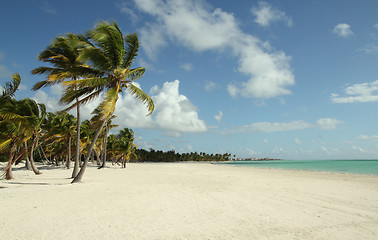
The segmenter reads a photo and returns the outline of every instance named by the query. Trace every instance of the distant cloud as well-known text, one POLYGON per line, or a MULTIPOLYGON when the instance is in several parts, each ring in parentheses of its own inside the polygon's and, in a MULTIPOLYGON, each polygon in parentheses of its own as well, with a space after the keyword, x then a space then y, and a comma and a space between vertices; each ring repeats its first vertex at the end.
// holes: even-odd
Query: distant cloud
POLYGON ((181 68, 189 72, 193 69, 193 65, 189 63, 184 63, 186 64, 181 64, 180 67, 181 68))
POLYGON ((347 37, 354 35, 354 34, 351 29, 350 25, 345 23, 341 23, 339 24, 338 24, 334 27, 332 32, 338 35, 338 36, 346 38, 347 37))
POLYGON ((291 17, 287 16, 283 11, 273 8, 269 3, 263 1, 259 1, 261 2, 258 2, 258 6, 251 9, 251 12, 255 18, 255 22, 264 27, 268 27, 271 23, 281 21, 285 22, 290 28, 293 24, 293 21, 291 17))
POLYGON ((218 84, 214 82, 210 81, 211 82, 207 82, 204 87, 205 91, 210 91, 215 89, 216 87, 217 89, 218 84))
POLYGON ((132 9, 130 2, 126 1, 128 2, 117 3, 117 6, 121 12, 121 13, 125 14, 131 19, 133 23, 137 22, 138 18, 137 14, 135 13, 135 9, 132 9))
POLYGON ((57 14, 57 12, 55 8, 51 5, 49 1, 45 1, 44 0, 43 5, 41 8, 43 11, 49 14, 53 15, 57 14))
POLYGON ((331 100, 335 103, 343 103, 364 102, 373 102, 378 101, 378 80, 370 83, 367 83, 355 84, 344 89, 346 96, 339 96, 339 94, 337 94, 333 93, 331 96, 331 100))
POLYGON ((358 49, 358 51, 362 51, 368 54, 374 54, 372 55, 378 54, 378 46, 373 44, 368 44, 370 45, 366 45, 364 48, 358 49))
POLYGON ((336 129, 338 125, 344 123, 341 121, 336 119, 328 118, 324 118, 317 120, 317 126, 322 129, 327 130, 331 130, 336 129))
POLYGON ((218 111, 218 114, 213 117, 217 120, 218 123, 220 123, 223 117, 223 112, 222 111, 218 111))
POLYGON ((356 138, 359 140, 378 140, 378 135, 361 135, 356 138))
POLYGON ((325 130, 332 130, 334 129, 343 122, 335 119, 327 118, 323 118, 316 121, 316 123, 312 123, 300 120, 293 121, 289 122, 258 122, 251 124, 238 127, 230 130, 230 132, 258 133, 259 132, 271 133, 275 132, 294 131, 302 130, 312 128, 319 128, 325 130))
POLYGON ((296 138, 295 137, 294 142, 297 144, 302 144, 302 141, 300 139, 296 138))
POLYGON ((375 25, 374 23, 374 28, 378 29, 378 23, 376 23, 375 25))
POLYGON ((237 70, 241 73, 249 77, 248 81, 230 85, 227 88, 231 96, 251 97, 256 98, 269 98, 292 93, 286 88, 294 84, 294 76, 291 71, 290 66, 291 57, 280 51, 275 51, 271 46, 268 50, 267 44, 255 37, 245 33, 239 28, 238 23, 233 14, 225 12, 218 8, 212 11, 208 5, 201 1, 194 1, 172 0, 163 1, 147 0, 134 0, 137 9, 154 17, 154 22, 148 23, 141 29, 142 39, 142 47, 150 59, 156 59, 161 48, 167 46, 169 41, 173 42, 199 52, 211 50, 217 50, 221 52, 224 48, 230 48, 235 56, 239 58, 239 65, 237 70))

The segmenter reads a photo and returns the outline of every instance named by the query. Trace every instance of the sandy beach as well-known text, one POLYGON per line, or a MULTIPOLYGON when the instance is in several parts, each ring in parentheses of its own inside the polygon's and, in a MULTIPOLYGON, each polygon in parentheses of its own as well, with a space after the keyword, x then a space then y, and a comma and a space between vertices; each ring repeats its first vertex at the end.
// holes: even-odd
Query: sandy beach
POLYGON ((70 184, 71 169, 42 167, 43 174, 38 176, 21 169, 14 169, 14 180, 0 180, 0 199, 2 214, 0 222, 0 237, 6 239, 71 239, 166 239, 317 239, 378 239, 378 176, 266 169, 246 168, 204 163, 137 163, 128 165, 128 169, 122 169, 118 166, 98 170, 94 167, 88 168, 81 184, 70 184))

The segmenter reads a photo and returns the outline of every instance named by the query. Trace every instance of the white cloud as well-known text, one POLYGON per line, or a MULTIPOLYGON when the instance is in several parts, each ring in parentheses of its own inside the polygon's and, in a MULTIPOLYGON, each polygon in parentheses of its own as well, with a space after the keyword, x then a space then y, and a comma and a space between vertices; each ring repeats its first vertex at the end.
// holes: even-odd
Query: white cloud
POLYGON ((378 29, 378 23, 376 23, 375 25, 374 23, 374 28, 378 29))
POLYGON ((373 44, 368 44, 370 45, 367 45, 363 48, 357 50, 362 51, 368 54, 374 54, 372 55, 378 54, 378 46, 373 44))
POLYGON ((369 135, 371 136, 367 135, 361 135, 356 138, 359 140, 378 140, 378 135, 369 135))
POLYGON ((117 6, 120 9, 121 13, 128 15, 134 24, 138 19, 138 17, 136 13, 135 14, 135 9, 132 9, 130 2, 121 2, 123 3, 118 3, 117 6))
POLYGON ((338 24, 334 27, 332 32, 336 34, 341 37, 343 37, 345 38, 350 36, 354 34, 351 29, 350 25, 345 23, 341 23, 339 24, 338 24))
POLYGON ((352 146, 352 150, 353 150, 360 153, 364 153, 369 152, 367 150, 362 148, 362 147, 355 145, 352 146))
POLYGON ((297 144, 302 144, 302 141, 300 139, 296 138, 295 137, 294 142, 297 144))
MULTIPOLYGON (((316 121, 316 123, 312 123, 301 120, 299 120, 288 122, 258 122, 247 125, 237 127, 229 131, 234 132, 255 133, 262 132, 268 133, 288 131, 295 131, 307 129, 312 128, 319 128, 325 130, 332 130, 334 129, 343 122, 335 119, 327 118, 323 118, 316 121)), ((299 141, 301 141, 297 139, 299 141)))
POLYGON ((272 153, 278 154, 284 152, 284 148, 276 146, 275 148, 274 146, 274 150, 273 148, 272 153))
POLYGON ((288 26, 292 26, 293 22, 292 18, 287 16, 283 11, 274 8, 268 3, 263 1, 259 1, 261 2, 258 2, 258 6, 251 9, 251 12, 255 18, 255 22, 264 27, 268 27, 272 22, 282 21, 286 23, 288 26))
POLYGON ((186 64, 181 64, 180 67, 181 68, 189 72, 193 69, 193 65, 189 63, 184 63, 186 64))
POLYGON ((190 101, 187 97, 179 93, 179 81, 175 80, 174 82, 165 82, 161 89, 155 89, 158 93, 154 96, 152 96, 156 107, 156 112, 154 116, 155 122, 159 127, 165 129, 176 132, 203 132, 208 130, 203 120, 200 120, 198 116, 197 109, 190 101))
POLYGON ((340 152, 341 151, 337 148, 328 149, 327 147, 321 146, 320 149, 327 154, 339 154, 340 152))
POLYGON ((304 121, 298 120, 300 121, 295 121, 283 123, 273 122, 258 122, 248 125, 240 126, 233 130, 236 132, 254 133, 259 132, 268 132, 266 133, 275 132, 288 131, 301 130, 313 127, 313 124, 304 121))
POLYGON ((141 35, 141 44, 142 48, 147 55, 149 59, 154 60, 156 60, 158 53, 160 48, 167 46, 167 43, 164 38, 163 32, 159 27, 157 24, 150 24, 144 28, 143 27, 140 31, 141 35))
POLYGON ((214 116, 214 118, 218 121, 216 122, 220 123, 223 117, 223 112, 221 111, 219 111, 217 115, 214 116))
POLYGON ((207 82, 204 87, 205 91, 210 91, 216 88, 217 88, 218 84, 212 81, 208 82, 207 82))
POLYGON ((346 95, 345 97, 341 97, 337 94, 335 94, 335 93, 331 95, 331 100, 335 103, 343 103, 364 102, 373 102, 378 101, 378 80, 373 82, 369 83, 354 84, 354 85, 347 87, 344 91, 346 95))
POLYGON ((336 129, 338 125, 344 123, 341 121, 336 119, 328 118, 324 118, 317 120, 317 124, 319 128, 326 130, 331 130, 336 129))
POLYGON ((238 71, 246 75, 250 79, 246 82, 229 85, 228 90, 231 96, 236 97, 236 96, 260 98, 269 98, 292 93, 286 88, 294 84, 294 76, 291 71, 290 66, 290 57, 285 55, 283 51, 273 51, 272 47, 253 36, 245 33, 240 29, 237 22, 232 14, 225 12, 220 9, 211 10, 204 2, 200 1, 169 0, 165 1, 141 0, 134 0, 135 4, 138 9, 155 17, 157 21, 153 24, 149 23, 141 30, 142 36, 142 46, 149 58, 156 59, 160 48, 168 45, 168 41, 173 42, 199 52, 210 50, 216 50, 221 51, 226 48, 231 49, 235 56, 239 58, 239 64, 238 71))

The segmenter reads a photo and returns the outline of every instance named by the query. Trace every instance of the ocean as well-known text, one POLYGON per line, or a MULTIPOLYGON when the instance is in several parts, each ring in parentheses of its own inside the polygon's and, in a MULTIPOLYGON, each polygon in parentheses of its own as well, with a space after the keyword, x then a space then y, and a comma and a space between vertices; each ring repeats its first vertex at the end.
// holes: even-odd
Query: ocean
POLYGON ((279 160, 275 161, 238 161, 223 163, 237 166, 248 167, 273 168, 289 169, 294 170, 321 171, 328 172, 340 172, 344 173, 365 174, 371 174, 378 175, 378 160, 279 160))

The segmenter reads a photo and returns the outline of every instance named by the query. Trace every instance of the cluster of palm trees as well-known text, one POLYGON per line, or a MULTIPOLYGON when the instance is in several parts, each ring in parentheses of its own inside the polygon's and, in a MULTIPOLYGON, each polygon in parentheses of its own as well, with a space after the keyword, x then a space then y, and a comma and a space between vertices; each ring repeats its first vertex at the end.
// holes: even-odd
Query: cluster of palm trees
MULTIPOLYGON (((56 37, 48 47, 39 54, 38 59, 49 64, 35 69, 31 73, 46 76, 45 80, 38 82, 33 86, 33 90, 37 90, 43 87, 59 84, 65 87, 59 103, 68 105, 64 111, 76 108, 77 113, 76 124, 72 123, 76 120, 72 115, 65 113, 55 114, 47 113, 44 105, 29 99, 17 101, 12 97, 21 80, 18 74, 14 75, 12 81, 5 86, 1 96, 0 123, 5 131, 1 132, 0 151, 9 152, 9 158, 5 176, 7 179, 12 178, 11 171, 12 165, 25 154, 30 155, 29 162, 36 174, 40 173, 35 167, 33 159, 34 149, 38 148, 42 153, 57 151, 60 143, 62 149, 67 147, 65 155, 67 167, 69 167, 71 155, 71 142, 75 138, 75 160, 72 183, 80 182, 82 178, 89 160, 96 151, 98 140, 101 134, 105 135, 102 146, 107 146, 107 135, 113 118, 118 95, 127 90, 147 106, 150 115, 154 109, 153 99, 132 83, 143 75, 145 71, 144 67, 131 68, 139 48, 139 41, 136 33, 123 35, 116 22, 101 22, 84 35, 72 33, 56 37), (103 100, 95 111, 91 123, 95 131, 87 136, 87 142, 81 135, 80 106, 93 100, 103 95, 103 100), (39 141, 42 136, 50 145, 42 147, 39 141), (85 147, 86 155, 83 162, 81 160, 81 153, 85 147), (30 110, 21 109, 21 105, 30 110)), ((133 154, 133 142, 126 144, 126 139, 133 139, 133 133, 129 130, 125 130, 119 134, 109 139, 109 144, 114 148, 111 152, 111 157, 125 163, 133 154), (129 148, 126 152, 121 150, 129 148)), ((107 155, 107 150, 101 150, 103 157, 107 155)))

